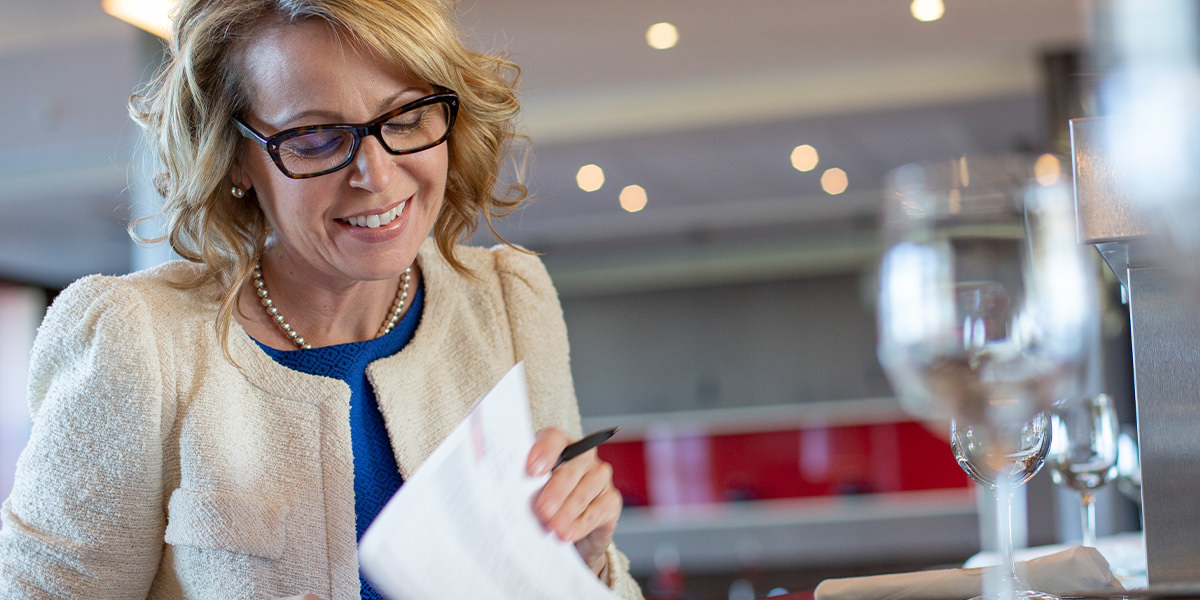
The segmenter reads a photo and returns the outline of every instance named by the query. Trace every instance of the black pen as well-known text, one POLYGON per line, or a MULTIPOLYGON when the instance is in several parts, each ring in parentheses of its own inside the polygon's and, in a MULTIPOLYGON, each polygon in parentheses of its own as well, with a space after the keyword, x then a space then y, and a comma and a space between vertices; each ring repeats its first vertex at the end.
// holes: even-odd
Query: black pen
POLYGON ((572 443, 565 447, 552 470, 557 468, 564 463, 590 450, 599 446, 613 436, 620 427, 612 427, 614 428, 598 431, 588 435, 576 442, 572 443))

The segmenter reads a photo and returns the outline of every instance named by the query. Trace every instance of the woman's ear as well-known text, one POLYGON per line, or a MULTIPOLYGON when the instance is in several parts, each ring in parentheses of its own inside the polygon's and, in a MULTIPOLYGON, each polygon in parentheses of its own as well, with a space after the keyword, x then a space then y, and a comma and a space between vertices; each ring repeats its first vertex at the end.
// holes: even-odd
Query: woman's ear
POLYGON ((237 157, 233 162, 229 170, 228 175, 229 179, 233 185, 245 191, 250 190, 253 184, 248 174, 241 164, 241 158, 237 157))

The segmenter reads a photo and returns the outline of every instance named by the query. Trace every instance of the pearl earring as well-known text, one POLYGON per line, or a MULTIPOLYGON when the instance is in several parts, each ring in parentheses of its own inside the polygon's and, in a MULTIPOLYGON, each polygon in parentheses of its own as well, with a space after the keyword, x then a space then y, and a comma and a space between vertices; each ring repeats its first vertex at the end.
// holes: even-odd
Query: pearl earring
POLYGON ((233 197, 240 199, 245 196, 246 191, 236 185, 232 187, 231 193, 233 197))

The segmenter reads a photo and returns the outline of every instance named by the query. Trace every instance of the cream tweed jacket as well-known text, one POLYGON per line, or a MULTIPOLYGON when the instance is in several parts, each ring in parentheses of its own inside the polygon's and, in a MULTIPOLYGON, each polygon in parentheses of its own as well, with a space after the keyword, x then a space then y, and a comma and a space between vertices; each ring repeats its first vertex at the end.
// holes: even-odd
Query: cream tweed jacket
MULTIPOLYGON (((168 283, 201 267, 177 262, 123 277, 90 276, 74 283, 55 300, 38 332, 31 359, 29 400, 33 423, 30 442, 19 459, 13 493, 3 504, 0 537, 0 598, 163 599, 262 600, 311 592, 329 600, 359 598, 348 387, 341 381, 298 373, 273 362, 235 322, 228 338, 233 364, 224 357, 213 328, 217 310, 216 287, 182 290, 168 283)), ((452 270, 428 239, 418 257, 427 296, 422 320, 411 342, 399 353, 367 367, 403 475, 408 477, 459 422, 473 403, 519 360, 525 361, 535 429, 553 424, 578 437, 579 416, 570 373, 566 331, 556 293, 541 260, 509 248, 460 248, 460 256, 477 277, 465 277, 452 270)), ((642 597, 624 556, 610 546, 607 582, 621 597, 642 597)))

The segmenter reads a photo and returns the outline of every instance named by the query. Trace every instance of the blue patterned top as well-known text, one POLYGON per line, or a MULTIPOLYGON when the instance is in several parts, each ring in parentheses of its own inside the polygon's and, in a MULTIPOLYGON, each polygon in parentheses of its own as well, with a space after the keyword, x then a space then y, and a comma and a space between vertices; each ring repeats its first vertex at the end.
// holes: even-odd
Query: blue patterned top
MULTIPOLYGON (((305 373, 339 379, 347 383, 351 390, 350 419, 354 472, 356 530, 359 540, 368 526, 403 482, 375 395, 366 375, 366 367, 373 361, 395 354, 405 347, 414 335, 423 310, 423 286, 417 285, 408 311, 391 332, 376 339, 304 350, 278 350, 259 344, 280 365, 305 373)), ((363 600, 384 600, 359 573, 363 600)))

